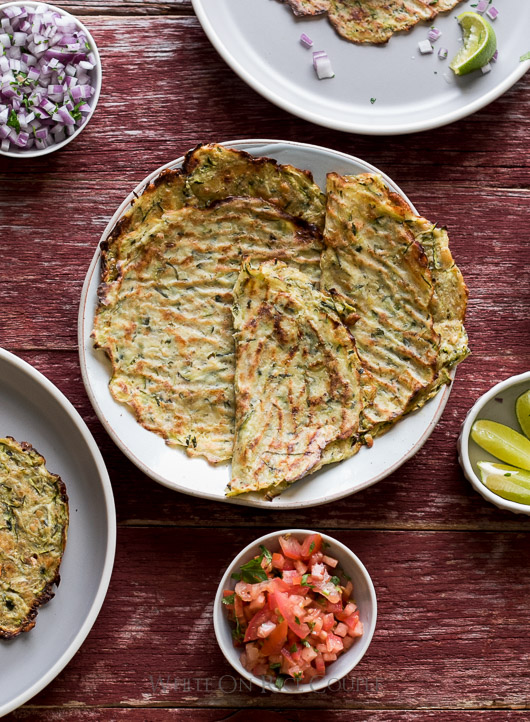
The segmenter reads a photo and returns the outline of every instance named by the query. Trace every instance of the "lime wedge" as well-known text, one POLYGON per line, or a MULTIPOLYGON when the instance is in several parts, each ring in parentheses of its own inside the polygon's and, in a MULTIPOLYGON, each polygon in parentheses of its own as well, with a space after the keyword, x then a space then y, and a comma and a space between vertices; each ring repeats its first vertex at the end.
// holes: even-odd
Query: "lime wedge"
POLYGON ((474 423, 471 432, 471 438, 481 447, 502 461, 528 471, 530 471, 530 440, 507 426, 488 420, 479 420, 474 423))
POLYGON ((486 18, 475 12, 467 11, 458 15, 457 19, 463 29, 463 46, 452 60, 449 67, 458 75, 464 75, 481 68, 489 62, 495 53, 497 46, 496 36, 493 28, 486 18))
POLYGON ((526 436, 530 439, 530 389, 518 397, 516 403, 516 415, 521 428, 526 436))
POLYGON ((487 488, 502 498, 523 504, 530 505, 530 473, 511 466, 486 462, 477 462, 481 472, 482 481, 487 488))
POLYGON ((510 465, 483 461, 476 463, 479 468, 482 482, 489 488, 488 483, 493 480, 502 481, 509 481, 527 489, 530 493, 530 472, 521 469, 510 465))

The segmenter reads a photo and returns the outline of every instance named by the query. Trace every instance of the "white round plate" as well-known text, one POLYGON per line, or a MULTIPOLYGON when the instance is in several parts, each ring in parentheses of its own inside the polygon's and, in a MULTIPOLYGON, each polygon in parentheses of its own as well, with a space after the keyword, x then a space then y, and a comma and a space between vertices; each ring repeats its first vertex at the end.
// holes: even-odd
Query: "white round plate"
POLYGON ((67 544, 60 571, 61 583, 55 589, 55 598, 40 608, 34 629, 11 640, 0 640, 0 717, 20 706, 45 687, 63 669, 80 647, 94 624, 106 594, 113 566, 116 538, 116 519, 112 490, 106 468, 97 446, 84 422, 71 404, 52 383, 27 363, 7 351, 0 349, 0 437, 11 436, 18 441, 27 441, 46 458, 46 465, 49 471, 60 475, 66 486, 69 499, 70 519, 67 544))
POLYGON ((458 79, 449 68, 449 62, 461 46, 461 30, 455 18, 461 11, 472 10, 478 0, 470 0, 437 17, 433 24, 443 32, 432 55, 420 55, 418 42, 426 39, 430 24, 421 23, 408 32, 394 35, 385 46, 355 45, 339 37, 325 16, 296 19, 287 5, 275 0, 191 0, 198 19, 215 48, 232 69, 252 88, 280 107, 307 120, 334 129, 371 135, 387 135, 409 133, 438 127, 468 116, 493 101, 512 86, 530 68, 530 61, 520 62, 520 57, 529 51, 530 3, 524 0, 494 0, 500 15, 493 23, 498 40, 499 57, 489 74, 483 75, 480 70, 458 79), (329 55, 335 74, 335 78, 318 80, 312 66, 312 50, 325 50, 329 55), (315 41, 310 51, 300 44, 300 33, 305 33, 315 41), (448 49, 448 58, 442 61, 438 56, 440 46, 448 49))
MULTIPOLYGON (((271 509, 308 507, 329 502, 358 491, 387 476, 419 450, 434 428, 448 399, 450 388, 445 386, 423 409, 405 418, 388 433, 377 439, 372 450, 364 448, 353 458, 322 470, 298 482, 271 502, 254 493, 229 499, 223 494, 231 473, 229 465, 211 466, 205 460, 189 458, 184 451, 168 447, 163 440, 137 423, 128 408, 114 401, 108 389, 111 367, 102 351, 95 351, 90 337, 97 301, 97 289, 100 277, 100 252, 98 246, 87 274, 82 293, 79 318, 79 343, 81 368, 87 392, 98 416, 117 445, 145 474, 172 489, 196 496, 227 502, 271 509)), ((325 190, 326 174, 333 171, 343 174, 370 172, 381 173, 376 168, 352 156, 321 147, 299 143, 269 140, 240 140, 223 144, 259 156, 267 156, 312 172, 317 183, 325 190)), ((116 212, 104 232, 101 240, 105 239, 135 196, 164 169, 180 167, 181 158, 161 167, 149 176, 129 195, 116 212)), ((387 184, 410 203, 402 191, 385 175, 381 174, 387 184)))

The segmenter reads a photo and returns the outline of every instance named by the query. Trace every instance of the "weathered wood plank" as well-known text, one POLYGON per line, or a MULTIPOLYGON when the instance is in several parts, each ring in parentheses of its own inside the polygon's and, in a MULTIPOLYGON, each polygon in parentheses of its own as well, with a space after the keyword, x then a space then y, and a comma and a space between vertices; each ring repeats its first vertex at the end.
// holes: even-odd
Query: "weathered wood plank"
POLYGON ((89 15, 117 15, 121 16, 134 15, 172 15, 193 14, 191 0, 63 0, 59 5, 72 13, 80 16, 89 15))
POLYGON ((144 525, 246 527, 272 524, 279 528, 291 526, 331 529, 497 529, 528 530, 528 518, 500 510, 483 500, 464 478, 457 461, 456 441, 461 423, 474 400, 500 379, 525 370, 521 357, 474 355, 461 367, 446 410, 434 433, 419 453, 389 477, 370 488, 332 504, 309 509, 282 511, 253 509, 208 501, 174 492, 147 478, 117 449, 95 416, 83 388, 76 354, 72 352, 25 352, 18 354, 49 377, 71 400, 87 422, 105 458, 114 488, 119 523, 125 525, 144 525))
MULTIPOLYGON (((304 706, 322 709, 498 708, 529 708, 527 621, 527 599, 530 571, 527 561, 529 534, 518 533, 341 531, 335 534, 362 558, 374 580, 380 611, 375 636, 365 658, 343 683, 318 694, 304 696, 304 706)), ((212 630, 212 604, 217 585, 227 563, 246 544, 266 530, 262 527, 246 530, 186 529, 119 529, 116 566, 105 605, 83 648, 54 682, 34 699, 33 706, 165 706, 238 708, 249 707, 300 709, 301 699, 285 696, 280 700, 271 692, 245 688, 221 654, 212 630)))
MULTIPOLYGON (((251 713, 253 722, 310 722, 322 719, 322 710, 307 708, 300 710, 274 710, 246 709, 235 712, 229 708, 221 709, 135 708, 59 709, 46 707, 41 708, 28 705, 5 718, 6 722, 18 721, 29 722, 40 719, 45 715, 47 722, 100 722, 103 718, 108 722, 119 722, 123 719, 127 722, 173 722, 247 722, 251 713)), ((340 711, 326 710, 326 722, 527 722, 527 711, 501 710, 494 711, 480 710, 467 711, 466 710, 406 710, 362 711, 354 710, 340 711)))

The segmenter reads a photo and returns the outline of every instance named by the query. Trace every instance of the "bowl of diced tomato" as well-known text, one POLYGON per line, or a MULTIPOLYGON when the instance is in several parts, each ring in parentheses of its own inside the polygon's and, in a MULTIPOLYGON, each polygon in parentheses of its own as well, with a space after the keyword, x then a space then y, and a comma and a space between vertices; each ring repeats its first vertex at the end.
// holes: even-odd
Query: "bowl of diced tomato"
POLYGON ((231 562, 220 583, 214 604, 214 627, 218 642, 227 660, 242 676, 261 687, 284 693, 307 693, 322 689, 346 676, 362 659, 372 639, 377 618, 377 602, 373 583, 364 565, 347 546, 327 535, 308 530, 295 529, 270 533, 251 543, 231 562))

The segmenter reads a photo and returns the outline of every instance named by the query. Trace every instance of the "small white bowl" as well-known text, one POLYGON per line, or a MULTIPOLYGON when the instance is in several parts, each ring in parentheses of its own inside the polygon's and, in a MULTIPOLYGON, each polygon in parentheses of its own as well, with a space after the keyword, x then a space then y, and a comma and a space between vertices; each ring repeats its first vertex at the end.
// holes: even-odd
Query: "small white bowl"
POLYGON ((40 1, 30 0, 14 0, 16 1, 4 3, 0 5, 0 11, 11 6, 25 7, 46 4, 49 9, 62 15, 63 16, 72 18, 81 31, 85 33, 96 60, 96 65, 92 73, 93 86, 95 91, 91 98, 86 101, 91 109, 84 123, 70 136, 61 141, 41 150, 34 148, 28 150, 13 148, 8 151, 2 151, 0 148, 0 155, 19 158, 33 158, 43 156, 61 149, 77 137, 87 126, 95 111, 101 91, 102 79, 102 67, 99 52, 96 44, 91 34, 84 24, 75 16, 61 8, 49 3, 44 0, 40 1))
POLYGON ((250 544, 238 554, 229 566, 222 579, 217 592, 214 605, 214 628, 217 640, 226 659, 239 674, 256 685, 275 692, 290 694, 315 692, 336 682, 348 674, 360 661, 369 647, 375 629, 377 614, 377 601, 374 587, 368 571, 356 555, 347 547, 339 541, 320 532, 303 529, 286 529, 265 535, 250 544), (274 682, 269 682, 248 672, 240 662, 241 649, 233 646, 232 627, 222 603, 224 589, 234 589, 236 581, 231 578, 232 573, 239 571, 240 566, 260 553, 260 545, 265 545, 271 552, 280 551, 279 536, 290 534, 300 539, 315 533, 319 533, 324 541, 328 543, 327 553, 338 560, 340 568, 351 578, 353 586, 353 594, 364 628, 363 636, 357 639, 350 649, 339 656, 337 660, 326 667, 326 674, 322 677, 315 677, 310 683, 302 684, 287 681, 281 690, 277 689, 274 682))
POLYGON ((476 420, 485 419, 497 422, 508 426, 521 433, 515 410, 516 398, 530 388, 530 371, 524 373, 511 377, 495 386, 478 400, 468 413, 461 430, 457 445, 460 464, 466 477, 470 482, 475 490, 487 500, 499 508, 522 514, 530 515, 530 506, 504 499, 491 491, 481 482, 477 462, 482 461, 500 462, 497 458, 482 449, 471 437, 471 428, 476 420))

